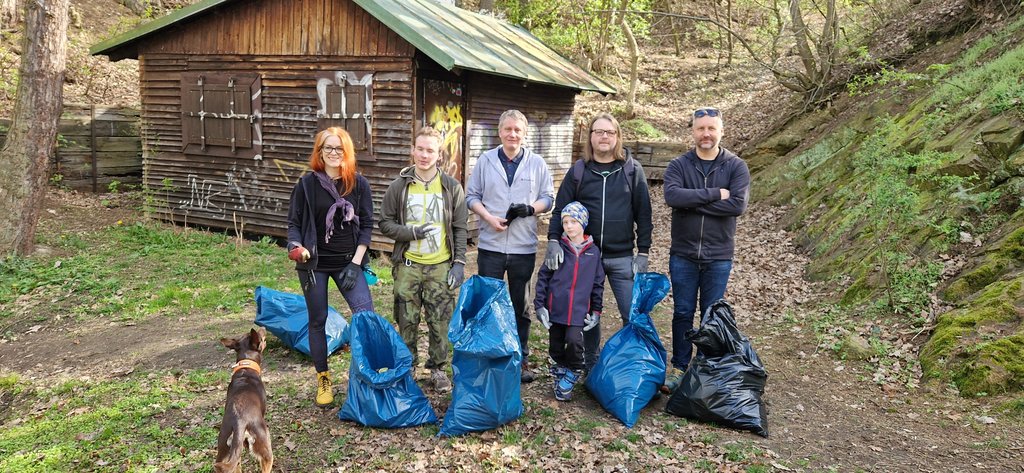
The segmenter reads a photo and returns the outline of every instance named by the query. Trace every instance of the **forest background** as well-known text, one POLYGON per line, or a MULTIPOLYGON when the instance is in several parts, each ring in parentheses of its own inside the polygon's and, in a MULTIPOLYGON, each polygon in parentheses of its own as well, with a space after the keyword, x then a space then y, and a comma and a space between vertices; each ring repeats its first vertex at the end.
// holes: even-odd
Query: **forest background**
MULTIPOLYGON (((772 435, 769 440, 665 414, 663 398, 652 402, 635 429, 624 429, 585 393, 569 406, 552 401, 545 380, 524 389, 525 416, 499 430, 453 439, 436 439, 436 427, 390 431, 361 430, 309 405, 309 362, 276 343, 268 349, 272 428, 281 471, 460 469, 464 470, 875 471, 1021 471, 1024 355, 1022 272, 1024 236, 1024 50, 1020 2, 995 0, 834 1, 524 1, 459 2, 464 9, 489 11, 523 26, 566 56, 615 84, 622 93, 606 97, 586 93, 577 99, 577 120, 610 110, 623 122, 628 138, 688 144, 687 111, 709 103, 724 109, 727 125, 725 146, 740 152, 754 172, 754 206, 741 222, 740 249, 730 291, 741 324, 769 368, 768 401, 772 435)), ((45 192, 33 254, 3 258, 0 273, 0 468, 6 471, 209 471, 230 360, 215 340, 251 325, 256 284, 298 291, 283 253, 270 239, 254 241, 161 223, 148 217, 144 190, 113 186, 99 196, 62 191, 58 178, 45 192)), ((87 48, 187 2, 71 1, 64 101, 138 106, 138 64, 88 56, 87 48)), ((12 114, 27 30, 4 0, 0 4, 0 117, 12 114)), ((652 254, 652 269, 667 272, 667 208, 656 204, 659 242, 652 254)), ((382 258, 376 300, 389 300, 388 269, 382 258)), ((666 341, 669 299, 654 314, 666 341)), ((348 355, 332 357, 332 371, 347 373, 348 355)), ((451 397, 427 393, 440 414, 451 397)), ((544 335, 534 333, 535 353, 544 353, 544 335)))

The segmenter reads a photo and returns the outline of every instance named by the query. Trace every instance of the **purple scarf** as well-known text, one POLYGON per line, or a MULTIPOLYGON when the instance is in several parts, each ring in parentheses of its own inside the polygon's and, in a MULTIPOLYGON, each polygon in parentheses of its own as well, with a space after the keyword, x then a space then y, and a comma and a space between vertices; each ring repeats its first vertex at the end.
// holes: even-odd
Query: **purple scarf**
MULTIPOLYGON (((342 222, 352 222, 356 225, 359 225, 359 217, 355 214, 355 210, 352 204, 347 200, 342 198, 338 191, 336 182, 329 177, 325 172, 314 172, 321 186, 333 197, 335 201, 327 212, 325 225, 326 229, 325 239, 325 243, 328 243, 333 233, 334 227, 334 219, 336 211, 340 209, 343 215, 342 222)), ((341 227, 344 228, 344 223, 341 227)))

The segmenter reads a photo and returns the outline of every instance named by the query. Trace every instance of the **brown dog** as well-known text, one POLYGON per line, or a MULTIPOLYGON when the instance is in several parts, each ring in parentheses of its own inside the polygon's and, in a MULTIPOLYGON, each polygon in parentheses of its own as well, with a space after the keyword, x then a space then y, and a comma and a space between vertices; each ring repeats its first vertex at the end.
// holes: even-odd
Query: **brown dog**
POLYGON ((266 409, 266 392, 261 376, 262 351, 265 347, 265 328, 259 327, 236 339, 222 338, 221 344, 236 351, 236 362, 232 367, 232 376, 227 395, 223 418, 218 439, 218 450, 214 470, 218 473, 229 473, 240 472, 240 466, 242 450, 248 450, 256 456, 259 461, 262 473, 268 473, 272 471, 273 461, 270 433, 264 418, 266 409))

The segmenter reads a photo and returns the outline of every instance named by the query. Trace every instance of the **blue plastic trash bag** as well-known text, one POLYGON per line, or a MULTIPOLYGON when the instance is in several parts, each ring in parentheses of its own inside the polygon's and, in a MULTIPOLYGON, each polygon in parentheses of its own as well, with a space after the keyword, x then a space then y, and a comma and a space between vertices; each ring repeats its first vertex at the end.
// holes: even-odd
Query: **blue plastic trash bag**
POLYGON ((364 311, 354 314, 351 326, 351 349, 352 355, 347 398, 338 413, 340 419, 354 421, 365 426, 384 428, 395 428, 408 427, 437 422, 437 417, 428 400, 413 379, 412 365, 413 357, 400 336, 389 322, 374 312, 364 311))
POLYGON ((743 336, 736 325, 731 306, 724 300, 718 300, 703 315, 700 329, 688 331, 687 336, 697 347, 697 354, 684 375, 679 386, 666 405, 666 412, 679 416, 702 421, 707 421, 738 429, 751 431, 764 437, 768 436, 767 412, 762 397, 767 379, 767 373, 747 337, 743 336))
POLYGON ((514 311, 506 284, 501 280, 475 275, 467 280, 462 287, 448 330, 448 337, 453 346, 453 359, 452 364, 454 376, 452 399, 438 435, 451 436, 492 429, 518 418, 523 412, 520 390, 522 353, 517 334, 514 311))
POLYGON ((609 339, 600 353, 598 360, 586 379, 586 386, 591 393, 606 410, 630 428, 637 422, 640 412, 653 398, 665 380, 667 355, 649 313, 669 292, 671 285, 666 276, 658 273, 641 273, 635 276, 629 322, 609 339))
MULTIPOLYGON (((304 297, 300 295, 282 292, 260 286, 255 289, 255 298, 257 309, 255 324, 264 327, 278 338, 288 347, 310 356, 308 336, 308 314, 304 297)), ((345 343, 346 339, 343 335, 348 325, 344 318, 332 307, 328 307, 328 315, 326 324, 327 350, 328 355, 335 352, 345 343)))

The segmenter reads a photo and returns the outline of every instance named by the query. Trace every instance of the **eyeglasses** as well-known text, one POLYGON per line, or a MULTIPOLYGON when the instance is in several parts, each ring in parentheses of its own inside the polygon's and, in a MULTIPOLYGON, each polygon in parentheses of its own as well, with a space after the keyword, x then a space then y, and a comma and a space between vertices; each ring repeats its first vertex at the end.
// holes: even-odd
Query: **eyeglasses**
POLYGON ((591 129, 591 134, 602 136, 616 136, 618 132, 615 130, 613 130, 593 129, 592 131, 591 129))
POLYGON ((704 108, 696 109, 693 114, 693 118, 701 118, 707 116, 714 117, 718 117, 721 113, 717 108, 704 108))
POLYGON ((341 147, 323 146, 322 145, 321 150, 324 155, 330 155, 335 153, 342 154, 343 148, 341 147))

